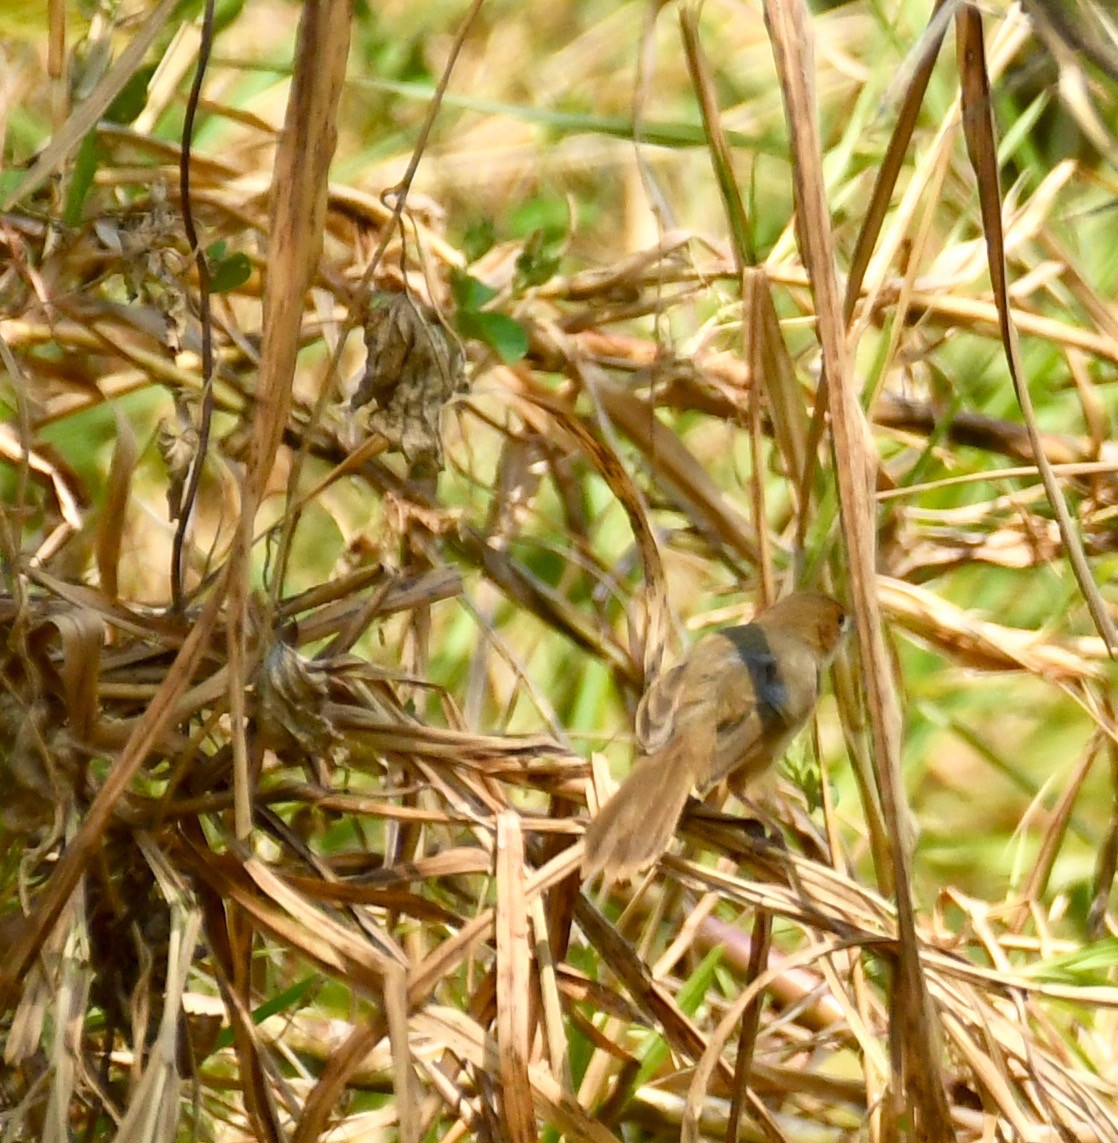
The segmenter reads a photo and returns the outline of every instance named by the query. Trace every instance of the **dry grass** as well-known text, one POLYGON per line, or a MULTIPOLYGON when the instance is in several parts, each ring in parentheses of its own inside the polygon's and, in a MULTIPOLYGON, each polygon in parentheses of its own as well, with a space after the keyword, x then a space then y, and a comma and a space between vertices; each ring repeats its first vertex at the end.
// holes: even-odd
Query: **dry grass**
POLYGON ((968 5, 898 9, 896 29, 860 5, 811 20, 795 0, 662 11, 561 8, 524 18, 389 8, 374 21, 337 0, 302 12, 251 4, 219 33, 197 105, 186 96, 205 36, 157 4, 115 30, 98 17, 79 56, 84 99, 63 94, 66 12, 53 5, 0 92, 12 166, 0 178, 3 515, 0 990, 4 1036, 2 1139, 514 1139, 1118 1139, 1114 877, 1118 854, 1118 740, 1110 686, 1118 458, 1110 438, 1118 331, 1107 219, 1115 185, 1104 11, 1080 13, 1099 59, 1068 56, 1064 7, 980 14, 968 5), (795 750, 785 779, 742 813, 693 805, 671 853, 638 886, 580 887, 580 832, 628 755, 628 711, 687 629, 737 618, 792 579, 823 580, 852 602, 860 632, 811 739, 819 770, 795 750), (1081 161, 1047 161, 1046 96, 1013 104, 1014 77, 1059 65, 1081 161), (289 44, 291 83, 258 59, 289 44), (184 106, 196 119, 188 158, 178 142, 184 106), (408 46, 439 82, 415 87, 408 46), (960 68, 936 51, 954 28, 960 68))

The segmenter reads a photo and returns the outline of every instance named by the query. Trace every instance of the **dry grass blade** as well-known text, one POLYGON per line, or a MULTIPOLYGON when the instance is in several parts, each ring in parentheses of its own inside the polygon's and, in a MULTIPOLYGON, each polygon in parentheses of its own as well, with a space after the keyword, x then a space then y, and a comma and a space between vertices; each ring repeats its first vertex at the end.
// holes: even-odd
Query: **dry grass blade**
MULTIPOLYGON (((749 1001, 741 1007, 740 1026, 734 1068, 734 1083, 730 1111, 730 1125, 727 1135, 727 1143, 736 1143, 739 1123, 746 1096, 750 1091, 750 1082, 759 1030, 764 995, 759 986, 763 978, 763 968, 768 963, 772 949, 772 916, 760 911, 755 920, 751 940, 750 957, 746 972, 747 987, 742 996, 749 995, 749 1001)), ((784 977, 789 967, 785 964, 777 964, 770 974, 775 978, 784 977)))
MULTIPOLYGON (((586 897, 581 897, 576 903, 576 918, 586 937, 613 972, 625 985, 637 1006, 654 1020, 673 1049, 692 1059, 699 1059, 705 1045, 702 1037, 692 1021, 680 1010, 666 989, 652 978, 649 970, 632 948, 616 931, 586 897)), ((728 1081, 732 1073, 723 1060, 718 1063, 728 1081)))
POLYGON ((528 938, 529 920, 524 888, 524 844, 518 816, 509 810, 497 818, 496 876, 497 880, 496 916, 497 988, 497 1043, 500 1054, 503 1123, 508 1139, 514 1143, 527 1143, 537 1137, 528 1070, 531 1047, 529 1039, 529 1013, 531 1002, 531 956, 528 938))
POLYGON ((257 408, 250 445, 245 509, 250 517, 261 499, 288 419, 295 357, 299 345, 306 291, 313 278, 322 247, 328 192, 328 172, 337 137, 337 111, 348 53, 352 10, 348 0, 334 0, 329 4, 303 9, 297 44, 292 88, 274 171, 269 223, 270 239, 269 272, 265 282, 259 379, 256 391, 257 408))
POLYGON ((116 415, 117 437, 110 468, 105 504, 97 522, 97 562, 101 588, 110 599, 116 599, 118 592, 118 579, 121 543, 125 533, 125 521, 131 484, 139 456, 139 447, 132 427, 124 417, 116 415))
POLYGON ((141 847, 171 908, 172 922, 167 965, 168 979, 157 1039, 150 1050, 143 1074, 133 1093, 113 1143, 169 1143, 177 1137, 179 1110, 179 1079, 178 1058, 180 1041, 183 1036, 183 998, 202 927, 201 913, 171 866, 149 838, 140 837, 141 847))
POLYGON ((1113 656, 1118 655, 1118 632, 1097 587, 1069 509, 1042 447, 1033 403, 1019 349, 1018 336, 1011 314, 1002 219, 1002 203, 981 14, 973 5, 966 2, 955 16, 963 98, 963 124, 968 153, 977 179, 991 281, 998 314, 1000 333, 1012 382, 1029 434, 1035 460, 1060 529, 1065 551, 1094 622, 1113 656))
POLYGON ((882 605, 896 622, 916 636, 925 639, 962 664, 974 670, 1028 670, 1048 680, 1070 683, 1100 680, 1106 675, 1103 663, 1107 655, 1105 645, 1099 637, 1082 637, 1068 646, 1044 640, 1035 632, 1016 629, 982 619, 918 586, 888 577, 879 577, 879 589, 882 605))
POLYGON ((230 564, 227 646, 232 669, 229 706, 233 730, 237 836, 245 840, 251 832, 249 760, 245 738, 246 709, 240 680, 248 674, 248 609, 251 547, 256 513, 262 499, 290 413, 295 363, 300 341, 305 296, 321 254, 328 193, 329 165, 337 139, 337 112, 348 54, 352 9, 351 0, 333 0, 303 8, 296 51, 294 79, 276 159, 270 214, 270 263, 264 291, 260 366, 241 515, 230 564))
POLYGON ((255 1135, 266 1143, 280 1143, 284 1136, 268 1079, 265 1052, 252 1015, 248 984, 253 932, 245 922, 244 914, 235 905, 227 904, 223 892, 225 885, 220 877, 213 886, 203 877, 195 881, 206 924, 206 934, 214 956, 216 977, 233 1035, 233 1046, 244 1092, 244 1112, 255 1135))
MULTIPOLYGON (((1118 812, 1112 809, 1110 825, 1096 858, 1092 900, 1088 916, 1088 932, 1092 940, 1099 939, 1105 922, 1108 903, 1118 870, 1118 812)), ((1118 743, 1112 737, 1107 745, 1112 795, 1118 804, 1118 743)), ((1112 725, 1116 723, 1113 699, 1107 695, 1103 704, 1112 725)))
MULTIPOLYGON (((496 1074, 499 1070, 499 1050, 496 1043, 485 1034, 478 1024, 456 1010, 433 1005, 413 1019, 414 1028, 435 1042, 450 1048, 461 1058, 468 1060, 487 1074, 496 1074)), ((594 1119, 574 1100, 537 1064, 529 1068, 532 1097, 541 1112, 569 1137, 591 1143, 618 1143, 617 1137, 594 1119)))
POLYGON ((372 1050, 387 1033, 387 1027, 383 1017, 378 1013, 363 1024, 354 1027, 344 1043, 332 1053, 325 1067, 304 1103, 291 1143, 316 1143, 326 1132, 328 1123, 339 1100, 352 1076, 357 1073, 372 1050))
POLYGON ((399 1126, 400 1143, 418 1143, 422 1138, 422 1126, 417 1105, 415 1077, 412 1066, 407 1003, 407 971, 403 964, 392 964, 387 967, 384 983, 384 1008, 393 1060, 393 1085, 396 1098, 396 1114, 399 1126))
MULTIPOLYGON (((864 281, 913 132, 929 81, 947 30, 947 15, 957 0, 936 0, 927 28, 916 50, 915 66, 907 83, 887 149, 881 160, 868 205, 851 258, 843 304, 843 316, 847 326, 851 323, 864 281)), ((814 480, 818 450, 822 437, 826 402, 816 401, 805 453, 809 463, 796 471, 804 473, 800 482, 800 498, 805 503, 814 480)))
POLYGON ((896 183, 917 122, 934 66, 948 28, 948 20, 956 0, 936 0, 927 29, 919 44, 915 66, 907 83, 890 139, 876 176, 868 207, 852 254, 843 307, 844 319, 850 324, 865 278, 865 274, 882 229, 896 183))
POLYGON ((1090 0, 1029 0, 1023 6, 1033 19, 1050 28, 1073 52, 1081 54, 1112 80, 1118 83, 1118 47, 1114 44, 1115 34, 1113 13, 1105 3, 1096 3, 1090 0))
MULTIPOLYGON (((680 24, 692 84, 698 97, 713 167, 727 219, 734 260, 741 291, 743 351, 752 368, 752 376, 766 379, 766 390, 777 389, 777 399, 771 402, 778 425, 787 428, 785 400, 789 392, 781 384, 787 376, 779 367, 770 375, 765 366, 769 364, 771 329, 764 299, 768 291, 767 279, 756 268, 757 258, 751 230, 738 188, 710 69, 700 41, 697 6, 685 3, 680 9, 680 24)), ((760 601, 766 605, 774 602, 776 595, 761 456, 761 386, 750 387, 749 420, 751 450, 750 489, 754 526, 758 539, 758 567, 760 574, 760 601)))
POLYGON ((105 637, 105 626, 96 614, 83 609, 68 609, 60 613, 47 617, 37 629, 41 632, 53 631, 58 635, 60 662, 58 668, 58 680, 69 724, 76 735, 85 740, 93 738, 98 717, 98 680, 105 637))
POLYGON ((1048 888, 1056 860, 1065 841, 1068 827, 1075 806, 1083 791, 1084 784, 1103 746, 1105 739, 1103 734, 1096 732, 1082 758, 1066 783, 1044 834, 1041 848, 1023 894, 1025 902, 1034 902, 1042 898, 1048 888))
POLYGON ((713 168, 730 229, 731 243, 739 275, 757 262, 748 220, 738 187, 725 134, 722 128, 721 114, 708 62, 703 52, 699 33, 698 6, 689 2, 680 6, 679 20, 692 85, 698 97, 713 168))
MULTIPOLYGON (((875 581, 874 507, 869 488, 870 458, 867 452, 865 425, 849 366, 829 215, 826 205, 814 89, 813 39, 804 4, 798 0, 766 0, 764 7, 789 123, 797 206, 797 233, 806 269, 813 287, 834 442, 836 476, 860 656, 874 742, 874 756, 883 807, 888 828, 900 931, 900 957, 892 983, 891 1038, 904 1071, 900 1078, 911 1100, 919 1131, 932 1141, 949 1137, 950 1126, 941 1073, 935 1020, 920 971, 912 900, 907 831, 908 812, 900 772, 900 725, 894 684, 882 637, 875 581)), ((898 1114, 903 1103, 899 1088, 892 1095, 898 1114)))
POLYGON ((771 282, 763 271, 755 270, 746 274, 744 281, 745 311, 747 316, 749 373, 751 377, 762 381, 773 426, 773 437, 784 461, 784 471, 791 476, 790 491, 797 496, 796 509, 804 529, 808 517, 806 492, 796 482, 797 475, 806 471, 810 420, 804 394, 796 379, 794 365, 783 336, 773 299, 771 282))
POLYGON ((739 1045, 731 1090, 732 1096, 726 1135, 728 1143, 735 1143, 750 1081, 750 1067, 760 1014, 760 1004, 766 984, 784 969, 775 967, 770 974, 761 974, 759 968, 768 957, 772 918, 760 913, 755 927, 749 975, 747 985, 729 1008, 710 1038, 695 1070, 685 1104, 681 1139, 687 1143, 697 1143, 699 1137, 699 1113, 706 1100, 715 1067, 735 1027, 740 1024, 739 1045))
POLYGON ((53 1029, 50 1038, 51 1079, 43 1132, 44 1143, 65 1143, 68 1133, 66 1129, 67 1108, 75 1094, 78 1075, 74 1016, 85 1008, 89 1001, 91 979, 87 968, 89 947, 87 923, 81 908, 75 908, 69 918, 62 946, 63 968, 53 998, 53 1029))
POLYGON ((541 995, 541 1012, 545 1042, 552 1074, 568 1091, 573 1083, 570 1074, 569 1047, 563 1023, 563 1013, 558 984, 556 967, 551 952, 547 918, 542 900, 536 897, 529 905, 532 928, 533 947, 538 965, 538 978, 541 995))
POLYGON ((612 423, 649 459, 655 458, 656 477, 678 492, 681 501, 692 512, 740 558, 750 563, 757 560, 757 544, 750 524, 735 508, 677 436, 659 424, 650 406, 615 383, 602 380, 598 383, 595 392, 612 423))

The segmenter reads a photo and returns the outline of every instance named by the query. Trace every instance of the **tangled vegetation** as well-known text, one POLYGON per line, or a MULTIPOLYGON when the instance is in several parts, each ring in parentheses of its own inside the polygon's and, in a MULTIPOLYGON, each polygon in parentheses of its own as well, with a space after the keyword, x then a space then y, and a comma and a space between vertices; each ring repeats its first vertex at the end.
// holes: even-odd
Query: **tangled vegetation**
POLYGON ((664 5, 348 4, 137 2, 7 11, 0 83, 0 485, 0 784, 0 1140, 536 1140, 1118 1139, 1118 1001, 1112 885, 1118 860, 1118 730, 1114 710, 1118 344, 1114 22, 1102 5, 849 4, 811 15, 800 0, 664 5), (755 800, 691 804, 675 848, 636 884, 580 886, 581 831, 632 757, 632 713, 648 681, 703 627, 740 621, 792 583, 822 584, 848 602, 858 627, 813 727, 755 800))

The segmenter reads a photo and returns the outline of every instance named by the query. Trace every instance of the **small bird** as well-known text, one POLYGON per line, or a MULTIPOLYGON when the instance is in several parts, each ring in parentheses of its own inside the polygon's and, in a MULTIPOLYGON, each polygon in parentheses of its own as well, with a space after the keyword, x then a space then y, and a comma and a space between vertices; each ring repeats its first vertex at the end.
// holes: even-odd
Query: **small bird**
POLYGON ((733 626, 701 638, 683 659, 652 682, 637 708, 635 731, 640 754, 626 779, 586 829, 582 873, 584 881, 603 871, 608 881, 624 880, 655 861, 668 848, 691 789, 704 796, 723 779, 732 778, 736 790, 766 772, 782 755, 809 718, 819 698, 822 672, 829 664, 851 622, 838 602, 818 592, 794 591, 744 625, 733 626))

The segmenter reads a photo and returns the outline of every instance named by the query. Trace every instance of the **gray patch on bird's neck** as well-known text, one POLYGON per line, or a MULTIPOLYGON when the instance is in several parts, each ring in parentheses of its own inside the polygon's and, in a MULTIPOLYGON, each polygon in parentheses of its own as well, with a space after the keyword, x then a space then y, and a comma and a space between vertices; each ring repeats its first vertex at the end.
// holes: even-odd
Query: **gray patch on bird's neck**
POLYGON ((763 628, 754 623, 724 629, 723 633, 733 646, 739 658, 749 673, 757 703, 757 712, 764 726, 786 722, 789 700, 787 688, 763 628))

